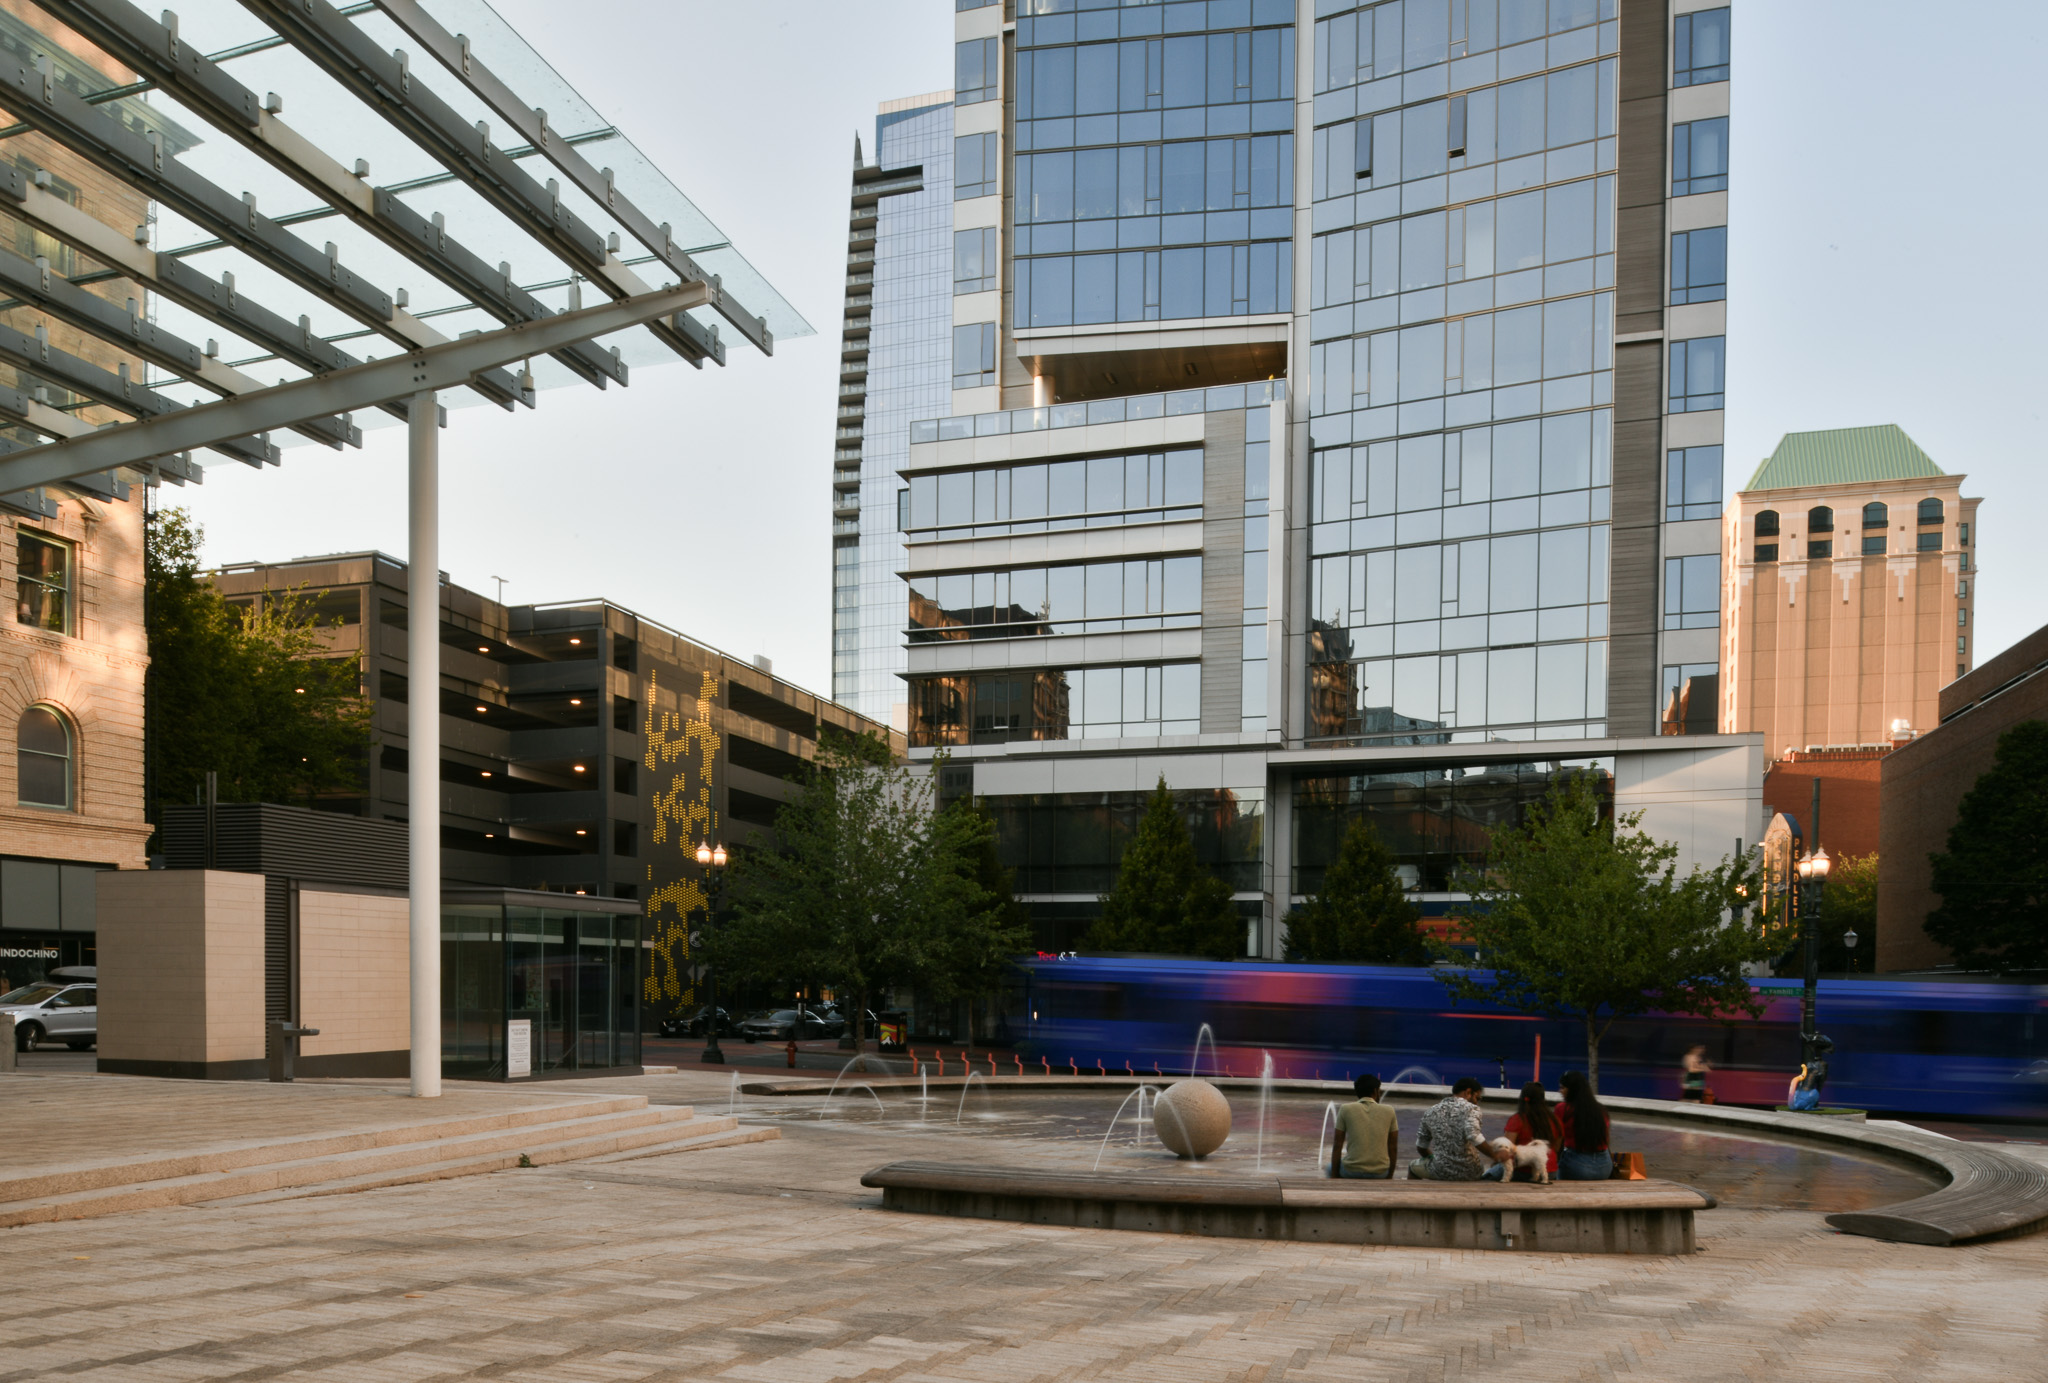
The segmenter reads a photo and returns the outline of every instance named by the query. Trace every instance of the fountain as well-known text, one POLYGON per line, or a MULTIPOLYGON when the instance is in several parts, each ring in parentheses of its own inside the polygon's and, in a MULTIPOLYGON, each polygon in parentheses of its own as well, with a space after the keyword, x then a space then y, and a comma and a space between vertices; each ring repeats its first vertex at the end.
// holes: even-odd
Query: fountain
POLYGON ((1255 1158, 1255 1171, 1263 1171, 1263 1151, 1274 1072, 1274 1063, 1270 1053, 1262 1051, 1262 1067, 1259 1090, 1258 1119, 1258 1131, 1255 1158))
POLYGON ((989 1101, 986 1079, 970 1069, 963 1083, 959 1107, 956 1113, 956 1125, 962 1122, 967 1098, 977 1081, 984 1085, 982 1110, 985 1114, 993 1112, 989 1101))
POLYGON ((729 1090, 729 1100, 728 1117, 737 1116, 740 1111, 743 1097, 741 1087, 742 1083, 740 1072, 736 1069, 732 1072, 729 1090))
MULTIPOLYGON (((1145 1097, 1151 1087, 1142 1084, 1120 1103, 1105 1132, 1094 1164, 1091 1170, 1099 1170, 1099 1166, 1115 1127, 1125 1108, 1133 1098, 1138 1099, 1140 1107, 1140 1118, 1142 1119, 1145 1097)), ((1139 1130, 1139 1138, 1142 1143, 1142 1130, 1139 1130)))
POLYGON ((1410 1065, 1405 1067, 1389 1080, 1387 1084, 1394 1085, 1409 1083, 1408 1078, 1412 1075, 1420 1078, 1416 1083, 1435 1085, 1445 1084, 1440 1075, 1426 1067, 1418 1065, 1410 1065))
POLYGON ((1314 1154, 1315 1166, 1319 1172, 1324 1165, 1324 1148, 1329 1146, 1329 1133, 1336 1121, 1338 1106, 1335 1101, 1326 1102, 1322 1123, 1319 1132, 1314 1154))

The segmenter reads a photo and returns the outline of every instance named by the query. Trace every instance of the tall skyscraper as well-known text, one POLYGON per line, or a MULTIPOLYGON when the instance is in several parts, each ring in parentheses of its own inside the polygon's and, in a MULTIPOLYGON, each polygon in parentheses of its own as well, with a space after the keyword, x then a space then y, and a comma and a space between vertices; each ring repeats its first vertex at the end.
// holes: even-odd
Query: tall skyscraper
POLYGON ((951 751, 947 790, 984 798, 1048 946, 1082 936, 1154 782, 1173 787, 1209 863, 1236 887, 1252 951, 1279 954, 1284 913, 1319 882, 1347 818, 1373 818, 1428 912, 1450 903, 1454 873, 1566 767, 1587 767, 1690 860, 1716 859, 1760 834, 1761 746, 1752 736, 1659 737, 1663 668, 1715 660, 1718 570, 1705 609, 1668 618, 1667 558, 1720 560, 1730 11, 1673 0, 1240 0, 1155 4, 1091 0, 962 1, 956 16, 950 405, 913 419, 897 482, 907 539, 909 728, 914 752, 951 751))
POLYGON ((847 282, 833 473, 834 543, 834 699, 888 725, 904 728, 903 637, 907 596, 901 579, 904 551, 897 496, 910 423, 949 408, 949 333, 951 310, 952 93, 943 91, 881 103, 876 123, 873 162, 863 164, 856 139, 848 244, 847 282))

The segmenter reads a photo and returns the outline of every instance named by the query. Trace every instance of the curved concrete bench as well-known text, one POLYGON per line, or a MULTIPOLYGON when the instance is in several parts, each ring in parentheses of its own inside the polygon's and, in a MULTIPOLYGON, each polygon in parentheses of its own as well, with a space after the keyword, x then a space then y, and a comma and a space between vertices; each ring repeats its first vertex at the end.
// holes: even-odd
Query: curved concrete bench
POLYGON ((1533 1184, 1451 1183, 1401 1180, 1369 1182, 1251 1176, 1114 1174, 908 1161, 881 1166, 862 1177, 862 1185, 882 1190, 884 1207, 905 1211, 1067 1226, 1230 1237, 1467 1249, 1664 1254, 1692 1254, 1694 1212, 1715 1207, 1715 1197, 1690 1187, 1661 1181, 1533 1184))

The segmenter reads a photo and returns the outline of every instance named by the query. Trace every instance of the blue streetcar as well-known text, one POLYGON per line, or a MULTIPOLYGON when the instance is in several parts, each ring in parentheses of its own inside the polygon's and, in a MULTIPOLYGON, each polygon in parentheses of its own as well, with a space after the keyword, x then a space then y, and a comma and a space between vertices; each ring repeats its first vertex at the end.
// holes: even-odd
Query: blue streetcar
MULTIPOLYGON (((1047 957, 1025 962, 1021 1031, 1030 1056, 1056 1067, 1186 1073, 1200 1024, 1210 1024, 1217 1044, 1213 1065, 1229 1076, 1257 1075, 1270 1055, 1277 1077, 1348 1079, 1361 1071, 1434 1083, 1469 1074, 1518 1085, 1535 1074, 1554 1089, 1560 1072, 1585 1066, 1584 1027, 1466 1001, 1454 1005, 1430 969, 1122 958, 1047 957)), ((2017 1119, 2048 1119, 2048 985, 1872 979, 1820 981, 1817 1027, 1836 1043, 1826 1101, 1878 1111, 2017 1119)), ((1600 1088, 1613 1095, 1678 1098, 1681 1057, 1694 1044, 1704 1045, 1715 1069, 1709 1085, 1719 1103, 1766 1106, 1782 1103, 1799 1065, 1799 981, 1753 980, 1766 1005, 1761 1018, 1651 1015, 1614 1022, 1601 1045, 1600 1088)), ((1205 1044, 1199 1065, 1206 1074, 1213 1062, 1205 1044)))

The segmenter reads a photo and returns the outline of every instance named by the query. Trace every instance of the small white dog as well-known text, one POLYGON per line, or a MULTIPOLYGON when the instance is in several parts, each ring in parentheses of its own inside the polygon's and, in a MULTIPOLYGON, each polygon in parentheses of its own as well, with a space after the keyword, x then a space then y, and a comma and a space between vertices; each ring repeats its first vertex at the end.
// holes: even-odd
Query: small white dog
POLYGON ((1496 1152, 1507 1151, 1513 1154, 1512 1170, 1506 1175, 1513 1180, 1526 1168, 1529 1174, 1528 1179, 1538 1184, 1548 1184, 1551 1180, 1548 1168, 1550 1145, 1547 1141, 1536 1140, 1518 1146, 1501 1136, 1490 1141, 1488 1147, 1496 1152))

